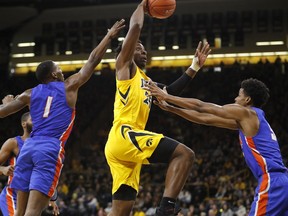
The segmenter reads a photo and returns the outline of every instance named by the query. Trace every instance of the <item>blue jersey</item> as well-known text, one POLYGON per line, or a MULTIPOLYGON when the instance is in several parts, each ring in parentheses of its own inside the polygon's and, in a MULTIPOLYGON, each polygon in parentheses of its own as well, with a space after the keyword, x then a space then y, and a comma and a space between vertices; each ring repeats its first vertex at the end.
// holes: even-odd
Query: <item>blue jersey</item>
MULTIPOLYGON (((16 197, 17 195, 15 190, 13 190, 10 186, 13 176, 10 176, 9 175, 7 184, 3 189, 0 196, 0 207, 1 211, 4 216, 12 216, 15 214, 16 204, 17 198, 16 197)), ((11 157, 7 160, 8 164, 8 165, 12 165, 15 166, 19 154, 17 155, 11 155, 11 157)), ((18 152, 20 152, 24 142, 20 136, 15 137, 18 147, 18 152)))
POLYGON ((62 169, 65 156, 65 144, 71 132, 75 117, 75 110, 68 105, 66 99, 65 83, 56 81, 45 84, 40 84, 32 89, 30 103, 30 113, 33 124, 32 132, 30 136, 26 141, 18 160, 18 164, 14 172, 14 176, 11 187, 28 193, 31 190, 36 190, 50 197, 54 194, 62 169))
POLYGON ((255 177, 258 178, 265 174, 272 172, 284 172, 288 169, 284 165, 282 159, 278 142, 275 134, 266 119, 263 110, 253 107, 252 109, 256 111, 260 124, 258 133, 253 137, 247 137, 240 131, 239 131, 241 147, 247 164, 250 169, 255 177))
POLYGON ((75 110, 68 106, 66 99, 65 85, 64 82, 55 82, 51 82, 47 84, 40 84, 32 89, 30 105, 30 112, 33 124, 33 130, 30 137, 39 136, 52 137, 60 140, 65 143, 69 136, 73 126, 75 115, 75 110))
POLYGON ((255 191, 254 201, 253 202, 248 216, 262 216, 266 215, 277 216, 288 216, 288 176, 287 169, 283 163, 278 142, 276 136, 266 119, 263 111, 259 108, 251 107, 257 114, 259 121, 259 129, 257 134, 252 137, 246 137, 239 129, 240 142, 243 153, 247 164, 258 181, 258 185, 255 191))

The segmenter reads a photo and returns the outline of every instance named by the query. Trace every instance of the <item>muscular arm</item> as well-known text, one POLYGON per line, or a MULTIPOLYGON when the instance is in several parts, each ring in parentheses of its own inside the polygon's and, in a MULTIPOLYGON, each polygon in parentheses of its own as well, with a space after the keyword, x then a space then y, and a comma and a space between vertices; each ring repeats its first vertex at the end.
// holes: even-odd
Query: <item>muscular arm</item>
POLYGON ((249 116, 249 111, 245 108, 242 106, 235 104, 230 104, 222 106, 220 106, 216 104, 203 102, 203 101, 193 98, 184 98, 175 96, 168 94, 157 86, 154 82, 149 82, 146 89, 149 90, 151 95, 156 97, 158 101, 165 101, 167 102, 178 106, 189 110, 194 110, 200 113, 203 113, 212 114, 219 117, 233 120, 240 121, 249 116))
MULTIPOLYGON (((237 122, 235 120, 223 118, 212 114, 205 113, 201 113, 194 110, 183 109, 169 105, 166 105, 168 106, 164 109, 170 112, 174 113, 190 121, 195 123, 204 125, 213 126, 230 129, 235 130, 239 129, 238 128, 237 122)), ((159 105, 160 107, 162 106, 160 105, 159 105)))
POLYGON ((170 95, 167 94, 164 100, 168 102, 189 110, 194 110, 200 113, 203 113, 212 114, 218 117, 240 121, 244 118, 248 116, 249 114, 248 110, 241 106, 237 104, 229 104, 222 106, 216 104, 204 102, 200 100, 192 98, 183 98, 170 95))
POLYGON ((30 105, 30 103, 31 89, 28 89, 20 95, 14 98, 14 96, 12 95, 8 95, 1 101, 4 103, 0 105, 0 118, 3 118, 17 112, 25 107, 30 105))
POLYGON ((9 158, 11 155, 12 154, 17 155, 18 153, 18 147, 17 142, 15 138, 9 138, 2 146, 0 152, 0 174, 9 175, 13 174, 14 168, 15 167, 9 166, 2 166, 9 158))
POLYGON ((78 89, 80 87, 87 82, 92 75, 96 66, 100 63, 112 39, 118 35, 118 33, 121 29, 125 27, 123 18, 122 20, 116 22, 108 32, 106 35, 94 50, 91 52, 87 61, 78 73, 75 74, 66 79, 65 83, 66 87, 66 89, 74 91, 78 89))
POLYGON ((128 32, 123 42, 121 51, 120 52, 116 60, 116 73, 117 79, 122 80, 126 80, 131 78, 130 75, 130 65, 132 68, 131 70, 136 70, 136 66, 135 63, 131 66, 133 62, 133 58, 136 46, 139 39, 140 33, 143 26, 144 18, 144 13, 145 1, 142 1, 137 7, 135 11, 133 13, 130 19, 130 23, 128 32))

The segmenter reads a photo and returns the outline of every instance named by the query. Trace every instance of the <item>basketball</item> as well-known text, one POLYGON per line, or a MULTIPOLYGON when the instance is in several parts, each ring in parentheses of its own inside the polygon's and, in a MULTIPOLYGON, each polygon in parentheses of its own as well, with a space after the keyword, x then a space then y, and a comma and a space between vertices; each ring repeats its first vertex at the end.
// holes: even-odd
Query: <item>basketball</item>
POLYGON ((170 17, 174 12, 176 8, 176 0, 147 0, 147 11, 150 16, 154 18, 163 19, 170 17))

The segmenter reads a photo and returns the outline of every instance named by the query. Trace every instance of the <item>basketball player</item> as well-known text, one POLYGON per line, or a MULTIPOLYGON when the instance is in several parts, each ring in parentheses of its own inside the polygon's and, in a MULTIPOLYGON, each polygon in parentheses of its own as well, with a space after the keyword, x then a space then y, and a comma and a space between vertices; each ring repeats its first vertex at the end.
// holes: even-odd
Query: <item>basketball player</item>
MULTIPOLYGON (((160 206, 157 210, 156 215, 163 215, 167 216, 176 214, 175 203, 177 197, 184 185, 193 163, 194 159, 194 152, 183 144, 177 141, 156 133, 145 131, 145 127, 151 107, 152 98, 148 96, 148 92, 143 89, 144 85, 149 79, 142 70, 146 67, 147 58, 147 54, 145 49, 139 40, 140 33, 143 25, 146 1, 144 0, 138 6, 131 16, 129 29, 121 47, 119 47, 119 53, 116 60, 116 83, 117 87, 114 106, 114 121, 105 148, 105 155, 108 162, 113 179, 113 185, 112 192, 113 196, 112 205, 110 216, 129 216, 133 207, 139 187, 139 181, 141 168, 142 164, 157 163, 168 163, 168 169, 166 177, 164 194, 160 206)), ((199 62, 199 67, 195 68, 195 61, 178 80, 165 88, 169 93, 178 94, 183 88, 195 75, 198 69, 202 67, 207 57, 211 50, 208 43, 202 46, 201 42, 195 54, 199 62)))
POLYGON ((21 120, 21 124, 23 131, 23 136, 17 136, 13 138, 9 138, 2 146, 0 152, 0 173, 4 175, 8 176, 8 180, 7 184, 3 189, 0 196, 0 205, 1 211, 4 216, 14 216, 16 209, 16 191, 10 187, 11 182, 13 177, 14 168, 16 164, 17 159, 25 140, 29 137, 32 130, 32 125, 31 118, 29 112, 22 114, 21 120), (8 166, 1 166, 7 161, 8 166))
POLYGON ((91 53, 88 60, 84 65, 79 72, 71 76, 64 81, 64 77, 60 68, 55 62, 48 60, 39 64, 36 70, 36 78, 42 83, 32 89, 27 90, 15 98, 11 95, 7 96, 0 107, 0 117, 4 117, 14 113, 29 105, 33 124, 33 130, 31 134, 31 138, 27 139, 19 157, 12 182, 11 187, 17 189, 17 206, 16 215, 35 216, 41 215, 42 210, 47 206, 50 198, 53 194, 57 185, 63 164, 64 158, 64 149, 65 143, 71 132, 75 116, 75 108, 77 97, 79 87, 86 83, 93 73, 95 68, 100 62, 110 42, 124 26, 124 20, 116 22, 96 48, 91 53))
POLYGON ((242 81, 238 96, 235 99, 235 103, 222 106, 210 103, 206 103, 196 99, 176 97, 168 94, 159 89, 153 82, 150 82, 147 89, 151 90, 151 95, 155 96, 161 102, 156 102, 159 107, 163 109, 174 113, 190 121, 201 124, 231 129, 239 131, 240 145, 244 155, 247 164, 258 181, 258 185, 255 191, 255 195, 249 215, 254 216, 275 215, 288 215, 288 176, 287 169, 283 163, 277 138, 269 124, 265 118, 265 114, 261 108, 269 98, 269 90, 264 83, 256 79, 252 78, 242 81), (174 104, 182 108, 175 107, 166 103, 166 102, 174 104))
MULTIPOLYGON (((14 191, 10 186, 13 176, 14 168, 16 164, 17 159, 25 140, 29 137, 32 130, 32 123, 30 114, 31 113, 27 112, 22 115, 21 120, 21 124, 23 131, 23 135, 8 139, 2 146, 0 152, 0 174, 8 176, 8 180, 7 184, 3 189, 0 195, 0 208, 3 216, 15 216, 17 196, 15 189, 14 191), (1 166, 6 162, 8 162, 9 166, 1 166)), ((54 215, 58 215, 58 207, 55 202, 50 200, 50 204, 53 208, 54 215)))

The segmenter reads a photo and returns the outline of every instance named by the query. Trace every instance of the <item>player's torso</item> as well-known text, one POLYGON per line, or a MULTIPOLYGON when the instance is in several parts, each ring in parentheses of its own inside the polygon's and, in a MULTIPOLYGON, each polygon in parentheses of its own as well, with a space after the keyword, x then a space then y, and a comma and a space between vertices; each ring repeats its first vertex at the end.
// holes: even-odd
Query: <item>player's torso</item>
POLYGON ((148 92, 142 88, 149 79, 144 72, 137 68, 135 75, 132 79, 119 81, 120 80, 116 80, 116 91, 114 107, 114 120, 113 124, 126 124, 130 125, 139 129, 144 129, 149 116, 150 109, 151 107, 152 97, 148 96, 148 92))
POLYGON ((64 82, 51 82, 47 84, 41 84, 33 88, 31 95, 30 108, 30 112, 33 124, 33 130, 30 137, 39 136, 44 136, 53 137, 59 139, 64 136, 69 136, 71 130, 73 125, 75 114, 75 110, 68 106, 66 99, 66 95, 65 86, 64 82))
POLYGON ((246 137, 240 130, 239 135, 241 147, 247 164, 253 173, 256 178, 261 176, 264 174, 272 172, 284 172, 287 170, 283 163, 278 142, 275 134, 269 124, 265 118, 264 113, 261 109, 253 108, 256 112, 260 123, 258 133, 253 137, 246 137))

